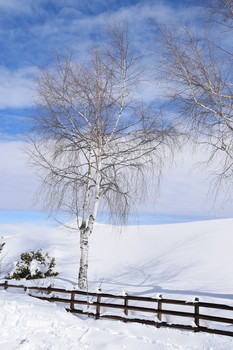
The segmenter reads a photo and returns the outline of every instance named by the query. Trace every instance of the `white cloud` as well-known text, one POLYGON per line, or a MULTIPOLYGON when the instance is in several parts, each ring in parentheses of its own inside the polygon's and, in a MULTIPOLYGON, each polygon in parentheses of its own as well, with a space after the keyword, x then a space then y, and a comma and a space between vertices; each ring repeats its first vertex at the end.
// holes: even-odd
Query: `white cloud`
POLYGON ((35 195, 38 184, 37 178, 31 169, 27 165, 27 157, 23 150, 25 143, 21 141, 6 140, 0 142, 0 210, 15 209, 31 209, 35 198, 35 195))
MULTIPOLYGON (((176 163, 171 168, 167 168, 162 179, 160 196, 157 202, 153 201, 155 189, 150 184, 148 187, 150 196, 145 204, 140 206, 139 211, 144 213, 172 215, 210 217, 208 218, 219 217, 231 217, 233 210, 233 203, 229 203, 224 206, 224 195, 220 196, 214 205, 213 201, 213 197, 209 196, 210 181, 211 177, 207 174, 207 169, 204 173, 200 168, 194 168, 195 163, 203 158, 200 151, 194 157, 190 150, 186 149, 182 154, 178 155, 176 163)), ((32 208, 39 182, 34 170, 27 165, 27 157, 23 150, 25 143, 21 141, 6 140, 0 142, 0 210, 28 210, 32 208)))
POLYGON ((202 149, 196 149, 196 153, 193 153, 191 145, 189 143, 181 152, 176 155, 174 164, 165 168, 162 177, 159 197, 156 202, 153 195, 155 191, 151 185, 148 185, 149 189, 149 197, 147 203, 139 210, 149 213, 169 215, 190 216, 213 218, 224 217, 232 217, 233 209, 233 201, 229 202, 226 202, 227 194, 224 190, 220 191, 216 200, 214 194, 214 189, 211 185, 213 179, 213 170, 217 168, 217 164, 213 164, 212 167, 197 166, 206 159, 202 149))
POLYGON ((0 68, 0 109, 11 108, 21 108, 28 107, 32 106, 33 90, 33 83, 32 76, 33 70, 32 68, 24 69, 20 69, 16 71, 12 71, 2 66, 0 68))
POLYGON ((0 10, 3 11, 15 11, 19 13, 31 13, 33 1, 29 0, 6 0, 0 0, 0 10))
MULTIPOLYGON (((124 18, 129 22, 130 38, 135 46, 144 53, 147 52, 147 60, 153 65, 156 60, 155 55, 155 42, 151 31, 152 27, 149 18, 155 18, 170 24, 174 20, 175 15, 184 17, 184 13, 183 8, 175 11, 171 6, 165 4, 161 1, 124 6, 112 10, 110 6, 99 6, 109 10, 95 15, 88 15, 81 12, 80 7, 84 6, 84 1, 79 4, 73 0, 68 1, 62 0, 57 1, 51 0, 51 5, 55 4, 60 7, 55 17, 53 11, 46 10, 46 0, 40 0, 36 1, 30 0, 24 0, 20 1, 16 0, 0 0, 0 10, 8 10, 14 13, 26 12, 32 16, 35 14, 43 19, 43 21, 34 21, 24 34, 27 47, 17 41, 16 46, 20 51, 23 47, 28 48, 33 52, 35 46, 37 50, 41 47, 40 53, 41 57, 45 55, 45 61, 52 58, 52 53, 57 50, 71 50, 77 58, 85 59, 88 48, 95 44, 103 46, 102 35, 98 34, 106 23, 106 20, 111 21, 113 20, 121 22, 124 18)), ((15 107, 23 107, 32 105, 32 82, 27 71, 23 68, 13 72, 6 68, 0 66, 0 108, 15 107)), ((94 1, 92 5, 106 5, 107 1, 94 1)), ((193 12, 193 7, 187 14, 190 18, 190 13, 193 12)), ((22 35, 24 28, 20 28, 20 35, 22 35)), ((147 96, 151 95, 151 91, 147 90, 147 96)), ((33 63, 36 57, 31 57, 33 63)), ((14 31, 14 36, 17 30, 17 26, 14 31)), ((6 31, 5 36, 10 34, 6 31)), ((155 64, 155 69, 159 68, 155 64)))

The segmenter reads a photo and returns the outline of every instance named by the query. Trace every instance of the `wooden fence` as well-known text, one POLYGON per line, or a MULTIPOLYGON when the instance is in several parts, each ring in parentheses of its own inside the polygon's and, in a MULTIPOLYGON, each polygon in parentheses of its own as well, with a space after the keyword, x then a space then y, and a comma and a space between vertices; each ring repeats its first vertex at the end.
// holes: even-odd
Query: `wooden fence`
POLYGON ((105 293, 89 293, 77 290, 67 290, 59 288, 49 287, 26 287, 22 285, 12 285, 7 282, 0 284, 3 289, 14 288, 21 288, 31 296, 39 299, 63 304, 67 311, 74 313, 85 315, 98 319, 100 318, 120 320, 124 322, 134 322, 156 326, 157 328, 164 327, 191 330, 195 332, 205 332, 233 336, 233 321, 232 314, 233 306, 206 302, 202 302, 196 297, 193 302, 181 300, 167 299, 161 295, 157 298, 125 295, 116 295, 105 293), (220 328, 224 326, 232 329, 232 331, 220 328), (177 320, 188 320, 188 322, 177 322, 177 320), (114 312, 108 313, 108 309, 115 310, 114 312), (214 316, 217 310, 219 316, 214 316))

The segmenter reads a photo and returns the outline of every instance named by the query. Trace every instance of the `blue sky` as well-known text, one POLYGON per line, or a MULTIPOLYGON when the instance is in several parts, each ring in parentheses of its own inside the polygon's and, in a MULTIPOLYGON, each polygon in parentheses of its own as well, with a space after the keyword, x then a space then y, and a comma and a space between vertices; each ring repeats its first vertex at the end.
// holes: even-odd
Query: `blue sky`
MULTIPOLYGON (((84 60, 88 50, 94 45, 101 45, 101 32, 106 22, 113 19, 117 21, 127 20, 129 24, 130 34, 135 46, 146 53, 146 57, 150 56, 153 49, 152 27, 149 19, 154 18, 170 22, 174 16, 183 17, 185 13, 188 19, 192 15, 197 16, 196 9, 188 6, 189 1, 114 0, 94 0, 90 1, 82 0, 7 0, 0 0, 0 77, 1 81, 0 88, 0 133, 8 133, 13 134, 20 133, 26 129, 25 119, 23 125, 20 118, 32 114, 33 100, 33 77, 39 66, 45 67, 53 64, 55 52, 70 52, 79 59, 84 60)), ((148 91, 149 98, 153 98, 158 92, 154 86, 154 91, 148 91)))
MULTIPOLYGON (((115 19, 117 21, 124 19, 128 21, 131 37, 135 46, 146 52, 152 51, 153 41, 150 21, 151 17, 167 22, 173 21, 175 17, 185 19, 194 25, 201 11, 193 5, 191 1, 101 0, 7 0, 0 0, 0 160, 0 222, 7 222, 18 218, 32 220, 39 205, 33 206, 36 190, 38 186, 38 178, 31 168, 27 164, 27 157, 23 151, 24 145, 23 133, 29 128, 25 118, 33 113, 33 78, 38 67, 51 66, 53 63, 54 53, 70 51, 77 58, 84 60, 90 47, 101 44, 102 37, 100 33, 107 20, 115 19)), ((208 175, 199 170, 193 170, 194 158, 188 151, 188 156, 184 152, 177 160, 177 165, 167 169, 163 179, 159 199, 155 204, 150 198, 147 204, 139 207, 139 213, 145 213, 151 223, 154 217, 163 216, 167 218, 175 217, 194 218, 207 218, 231 216, 233 206, 229 203, 226 209, 223 205, 223 199, 220 198, 214 207, 208 193, 208 175)), ((144 97, 153 100, 162 98, 162 91, 161 86, 150 83, 144 93, 144 97)), ((147 60, 152 55, 147 54, 147 60)), ((41 218, 39 213, 37 218, 41 218)))

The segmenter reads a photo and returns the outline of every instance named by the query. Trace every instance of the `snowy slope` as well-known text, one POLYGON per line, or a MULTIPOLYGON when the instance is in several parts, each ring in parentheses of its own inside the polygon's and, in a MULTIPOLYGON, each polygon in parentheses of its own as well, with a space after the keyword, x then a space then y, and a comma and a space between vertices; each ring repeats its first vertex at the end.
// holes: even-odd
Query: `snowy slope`
MULTIPOLYGON (((233 261, 232 247, 233 243, 232 229, 233 225, 233 219, 219 220, 167 225, 149 226, 128 226, 117 230, 111 226, 97 223, 90 240, 89 290, 96 289, 101 282, 104 291, 120 292, 125 291, 142 295, 160 292, 169 293, 184 293, 192 295, 215 296, 221 298, 225 296, 233 297, 233 279, 229 278, 233 261)), ((74 286, 77 282, 77 272, 79 262, 78 231, 62 228, 56 229, 44 226, 23 225, 19 226, 0 225, 0 231, 5 237, 6 246, 5 250, 6 254, 5 261, 8 265, 8 270, 12 269, 12 261, 17 260, 21 252, 42 248, 48 251, 51 255, 56 257, 57 269, 60 273, 54 283, 59 286, 74 286)))
MULTIPOLYGON (((196 295, 202 300, 209 300, 221 303, 233 304, 233 283, 232 276, 233 257, 232 253, 233 237, 232 233, 233 219, 178 224, 153 226, 130 226, 117 229, 107 225, 97 224, 90 240, 89 290, 95 291, 100 284, 103 291, 108 292, 121 293, 125 291, 131 294, 156 296, 158 292, 166 296, 190 300, 196 295)), ((11 335, 11 323, 17 330, 7 348, 4 344, 3 349, 71 349, 81 336, 79 349, 118 349, 122 348, 131 349, 184 349, 232 349, 233 345, 231 338, 204 334, 195 334, 164 329, 156 330, 152 327, 139 325, 124 325, 119 322, 82 320, 61 310, 52 305, 21 295, 16 297, 15 293, 1 292, 0 301, 5 316, 1 316, 1 325, 5 331, 5 340, 7 345, 7 334, 11 335), (36 322, 38 329, 29 327, 25 317, 34 319, 34 308, 40 307, 42 317, 40 321, 36 322), (64 328, 63 317, 69 324, 70 333, 64 333, 64 338, 57 339, 56 332, 64 328), (50 319, 49 324, 41 320, 50 316, 52 312, 49 308, 55 308, 53 312, 57 321, 50 319), (25 339, 20 346, 22 327, 29 329, 25 339), (12 310, 12 318, 6 315, 8 310, 12 310), (44 331, 48 337, 40 338, 44 331), (73 327, 77 327, 77 333, 73 332, 73 327), (88 335, 82 335, 88 328, 88 335), (42 330, 47 325, 48 331, 42 330)), ((0 225, 0 231, 6 243, 4 263, 6 263, 8 272, 12 269, 14 260, 18 259, 21 252, 42 248, 56 258, 57 264, 56 270, 60 272, 59 276, 46 282, 42 281, 30 282, 35 285, 53 284, 57 286, 70 288, 76 286, 79 259, 78 238, 78 231, 60 227, 56 229, 44 226, 22 224, 17 226, 7 225, 0 225)), ((35 311, 35 315, 39 315, 39 311, 35 311)))

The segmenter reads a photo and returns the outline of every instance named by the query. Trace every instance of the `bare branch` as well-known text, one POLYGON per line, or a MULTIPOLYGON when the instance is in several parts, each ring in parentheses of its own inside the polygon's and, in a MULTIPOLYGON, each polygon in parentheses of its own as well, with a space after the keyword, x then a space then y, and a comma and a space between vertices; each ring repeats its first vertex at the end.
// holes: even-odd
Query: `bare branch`
MULTIPOLYGON (((233 172, 232 166, 233 150, 233 71, 233 62, 232 47, 228 41, 218 41, 208 37, 195 36, 187 27, 181 25, 174 30, 165 26, 156 26, 160 34, 162 56, 161 54, 162 76, 164 84, 168 90, 168 96, 171 100, 176 110, 183 129, 186 129, 190 136, 194 136, 195 141, 206 148, 206 164, 208 167, 213 160, 219 165, 219 170, 214 174, 219 185, 225 183, 231 184, 233 172)), ((216 21, 220 24, 228 27, 228 31, 232 31, 233 9, 233 4, 232 0, 213 0, 201 3, 205 11, 208 9, 212 16, 209 25, 212 26, 215 20, 215 25, 214 29, 218 31, 220 38, 224 39, 224 34, 222 26, 216 27, 216 21)))

